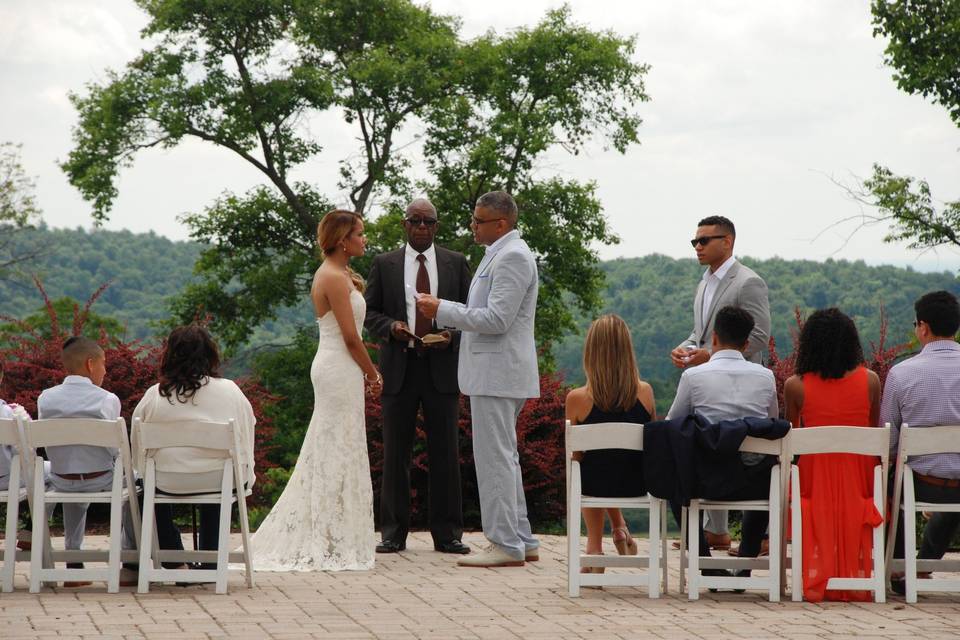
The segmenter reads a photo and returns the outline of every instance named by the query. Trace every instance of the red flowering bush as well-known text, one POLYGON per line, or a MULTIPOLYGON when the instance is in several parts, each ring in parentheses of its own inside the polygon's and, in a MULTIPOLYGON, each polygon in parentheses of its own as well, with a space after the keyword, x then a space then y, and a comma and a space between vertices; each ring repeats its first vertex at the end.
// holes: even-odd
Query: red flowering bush
MULTIPOLYGON (((517 440, 529 518, 536 530, 559 523, 565 512, 564 448, 563 435, 565 394, 559 374, 546 374, 541 377, 541 397, 527 401, 517 422, 517 440)), ((472 448, 472 428, 469 399, 461 395, 459 426, 460 462, 465 528, 480 529, 480 513, 476 476, 472 448)), ((418 416, 417 437, 415 442, 411 472, 411 527, 418 528, 428 527, 428 465, 422 416, 418 416)), ((375 501, 379 503, 383 463, 382 420, 379 399, 368 398, 366 406, 367 439, 375 501)))
MULTIPOLYGON (((43 390, 61 383, 66 374, 61 361, 62 343, 72 335, 82 335, 86 323, 91 316, 91 307, 109 285, 104 285, 91 296, 82 309, 76 303, 73 307, 73 316, 67 329, 38 280, 36 284, 46 309, 50 325, 38 328, 13 317, 0 316, 0 320, 9 323, 5 337, 9 346, 0 352, 0 357, 5 363, 5 373, 0 389, 0 399, 22 405, 33 417, 37 417, 37 399, 43 390), (18 329, 17 333, 10 332, 11 327, 18 329)), ((147 389, 157 382, 157 372, 162 346, 133 341, 127 342, 100 329, 98 341, 104 350, 107 370, 102 386, 119 397, 121 404, 121 414, 129 425, 133 411, 147 389)), ((255 451, 257 472, 259 476, 274 465, 267 457, 273 433, 273 423, 263 409, 275 400, 259 383, 250 378, 236 381, 251 403, 257 419, 255 451)), ((254 487, 254 502, 260 498, 259 482, 254 487)))

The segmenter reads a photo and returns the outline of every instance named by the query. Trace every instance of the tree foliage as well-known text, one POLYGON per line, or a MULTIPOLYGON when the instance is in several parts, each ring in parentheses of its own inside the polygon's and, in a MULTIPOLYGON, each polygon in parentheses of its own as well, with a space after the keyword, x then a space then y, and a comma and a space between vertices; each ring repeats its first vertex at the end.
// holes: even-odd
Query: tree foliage
POLYGON ((324 193, 332 187, 291 181, 291 170, 324 152, 307 125, 325 112, 338 112, 357 134, 358 154, 339 159, 340 183, 357 212, 382 214, 367 229, 373 251, 391 249, 398 245, 402 204, 415 194, 425 192, 435 201, 445 223, 441 241, 478 257, 480 250, 471 244, 467 222, 478 195, 498 187, 513 192, 521 208, 522 228, 540 261, 543 283, 538 335, 547 344, 572 326, 564 291, 583 309, 595 307, 601 278, 593 245, 618 240, 608 227, 593 185, 538 176, 538 163, 546 152, 557 147, 576 153, 597 136, 621 153, 638 140, 636 105, 646 99, 642 81, 648 67, 633 62, 634 40, 609 33, 597 33, 573 23, 568 9, 553 10, 537 25, 502 36, 491 32, 469 42, 459 36, 459 21, 407 0, 137 0, 151 18, 144 32, 160 41, 120 71, 72 96, 81 119, 74 132, 74 147, 63 167, 71 182, 93 205, 95 220, 104 221, 115 197, 118 173, 142 148, 172 147, 191 137, 225 148, 263 173, 265 184, 240 195, 226 194, 202 212, 183 217, 194 239, 210 246, 195 266, 198 279, 172 307, 180 321, 209 312, 213 327, 229 346, 244 343, 257 326, 306 293, 309 276, 316 265, 314 238, 317 219, 331 205, 324 193), (430 176, 414 179, 402 129, 422 129, 422 157, 430 176))
POLYGON ((40 210, 34 197, 35 180, 26 174, 21 161, 21 146, 8 142, 2 142, 0 146, 0 281, 9 278, 14 270, 38 256, 40 252, 39 248, 26 246, 22 243, 23 231, 32 228, 40 219, 40 210))
MULTIPOLYGON (((871 7, 873 15, 874 35, 888 38, 884 62, 894 69, 894 77, 899 88, 909 93, 922 95, 945 107, 954 123, 960 126, 960 0, 873 0, 871 7)), ((931 249, 944 245, 960 246, 960 201, 945 202, 939 207, 934 204, 930 188, 926 181, 896 175, 887 168, 875 164, 872 176, 863 183, 864 191, 851 194, 859 201, 876 208, 880 215, 866 217, 866 223, 884 222, 893 227, 885 239, 889 242, 906 240, 911 248, 931 249)))

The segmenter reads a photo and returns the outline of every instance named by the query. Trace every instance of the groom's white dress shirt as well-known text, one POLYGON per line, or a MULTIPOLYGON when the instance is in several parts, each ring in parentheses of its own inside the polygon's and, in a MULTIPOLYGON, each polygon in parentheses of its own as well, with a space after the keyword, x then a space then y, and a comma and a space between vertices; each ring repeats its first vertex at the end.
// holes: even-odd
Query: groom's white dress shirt
MULTIPOLYGON (((133 412, 133 418, 139 418, 144 422, 171 422, 194 421, 224 422, 233 419, 238 430, 241 450, 238 454, 243 468, 241 474, 249 488, 255 481, 254 464, 255 418, 251 405, 238 386, 231 380, 223 378, 205 378, 193 397, 184 402, 178 401, 175 396, 167 398, 160 395, 158 383, 149 388, 133 412)), ((223 458, 210 449, 182 447, 165 449, 156 453, 155 461, 158 474, 170 474, 165 476, 169 482, 173 474, 190 474, 220 472, 223 467, 223 458)), ((135 430, 132 436, 135 467, 142 477, 145 472, 145 458, 139 453, 138 434, 135 430)), ((173 491, 179 491, 168 482, 167 489, 173 491)))
MULTIPOLYGON (((67 375, 62 384, 45 390, 40 395, 37 402, 38 419, 65 418, 83 418, 115 420, 121 415, 121 403, 117 396, 97 386, 87 377, 76 375, 67 375)), ((112 470, 118 449, 83 445, 46 447, 47 457, 51 463, 51 469, 54 474, 73 474, 112 470)))

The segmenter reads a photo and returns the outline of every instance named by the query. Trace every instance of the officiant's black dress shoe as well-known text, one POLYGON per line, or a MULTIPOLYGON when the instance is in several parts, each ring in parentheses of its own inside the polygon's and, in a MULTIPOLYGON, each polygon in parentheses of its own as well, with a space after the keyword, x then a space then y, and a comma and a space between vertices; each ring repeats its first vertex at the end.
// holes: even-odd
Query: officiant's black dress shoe
POLYGON ((435 543, 435 550, 442 553, 459 554, 464 555, 470 553, 470 548, 459 540, 452 540, 441 543, 435 543))
POLYGON ((376 553, 397 553, 406 549, 405 542, 398 542, 390 540, 382 540, 376 547, 376 553))

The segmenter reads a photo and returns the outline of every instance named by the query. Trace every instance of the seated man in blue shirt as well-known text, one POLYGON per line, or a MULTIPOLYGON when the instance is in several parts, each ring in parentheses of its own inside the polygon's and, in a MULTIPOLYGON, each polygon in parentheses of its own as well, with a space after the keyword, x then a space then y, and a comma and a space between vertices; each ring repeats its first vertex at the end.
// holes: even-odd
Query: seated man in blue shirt
MULTIPOLYGON (((946 291, 936 291, 923 296, 915 302, 915 333, 922 347, 921 353, 892 367, 886 379, 881 403, 880 424, 891 423, 891 460, 895 459, 899 438, 899 429, 905 422, 911 428, 960 424, 960 345, 954 340, 960 328, 960 305, 954 295, 946 291)), ((939 503, 960 503, 960 453, 945 453, 912 457, 908 460, 914 473, 916 500, 939 503)), ((925 526, 918 557, 922 559, 941 559, 960 526, 960 513, 935 512, 925 526)), ((894 548, 894 558, 904 558, 903 520, 901 515, 894 548)), ((902 595, 906 594, 902 573, 891 576, 891 590, 902 595)), ((929 573, 918 573, 918 577, 929 578, 929 573)))
MULTIPOLYGON (((774 375, 769 369, 745 359, 743 353, 748 346, 754 321, 751 315, 739 307, 725 306, 717 312, 712 340, 712 355, 707 363, 683 371, 675 398, 666 419, 677 419, 696 413, 713 423, 750 417, 763 418, 778 418, 779 408, 774 375)), ((768 513, 764 511, 748 511, 743 514, 741 544, 739 552, 740 557, 758 557, 768 522, 768 513)), ((758 471, 750 489, 757 495, 730 496, 730 499, 761 499, 767 497, 769 488, 769 468, 756 466, 764 459, 763 454, 741 453, 742 462, 748 469, 758 471)), ((710 552, 700 525, 700 553, 709 556, 710 552)), ((703 570, 705 575, 725 575, 724 570, 703 570)), ((739 575, 749 575, 749 570, 744 570, 739 575)), ((678 506, 674 511, 679 523, 678 506)))

